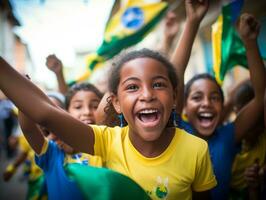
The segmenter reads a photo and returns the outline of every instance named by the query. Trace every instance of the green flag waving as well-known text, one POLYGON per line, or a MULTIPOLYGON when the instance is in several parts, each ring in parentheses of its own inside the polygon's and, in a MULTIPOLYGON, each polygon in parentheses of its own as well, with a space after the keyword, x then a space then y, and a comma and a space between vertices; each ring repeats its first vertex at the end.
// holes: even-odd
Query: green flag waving
POLYGON ((86 200, 87 199, 100 200, 118 199, 133 200, 146 200, 151 199, 142 188, 136 183, 128 177, 121 174, 117 172, 104 168, 97 168, 89 166, 80 165, 80 164, 75 163, 66 165, 65 169, 69 177, 77 183, 86 200))
POLYGON ((239 15, 243 4, 243 0, 237 0, 225 6, 223 6, 221 15, 218 17, 217 21, 213 24, 212 29, 212 36, 213 58, 213 66, 215 77, 218 83, 222 84, 224 79, 226 72, 235 66, 240 65, 245 67, 247 66, 246 53, 244 46, 235 29, 234 24, 239 15))
POLYGON ((145 2, 145 0, 128 0, 126 4, 122 7, 119 10, 108 22, 105 30, 104 39, 101 45, 94 54, 90 54, 87 58, 87 69, 86 73, 82 75, 79 79, 75 80, 73 83, 85 80, 89 77, 92 71, 96 68, 100 67, 103 62, 111 58, 117 54, 122 50, 135 44, 141 41, 163 17, 165 15, 168 5, 166 2, 145 2))

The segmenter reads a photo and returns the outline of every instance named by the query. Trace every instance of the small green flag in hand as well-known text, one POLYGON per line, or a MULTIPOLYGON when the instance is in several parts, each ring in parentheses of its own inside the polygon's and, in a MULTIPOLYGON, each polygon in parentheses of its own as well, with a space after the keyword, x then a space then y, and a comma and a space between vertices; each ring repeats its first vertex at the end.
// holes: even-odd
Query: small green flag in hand
POLYGON ((69 177, 76 182, 81 191, 86 199, 95 200, 119 199, 132 200, 146 200, 151 199, 142 188, 138 184, 128 177, 121 174, 117 172, 104 168, 99 168, 88 166, 86 166, 74 163, 73 164, 69 164, 64 167, 68 176, 69 177))

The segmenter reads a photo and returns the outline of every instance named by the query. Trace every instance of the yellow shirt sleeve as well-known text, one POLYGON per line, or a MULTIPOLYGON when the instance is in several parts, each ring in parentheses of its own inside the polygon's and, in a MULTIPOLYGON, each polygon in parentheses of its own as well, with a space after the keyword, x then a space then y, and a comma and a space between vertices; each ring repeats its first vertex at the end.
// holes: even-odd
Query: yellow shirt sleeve
POLYGON ((19 144, 19 149, 23 152, 28 153, 30 151, 30 147, 26 139, 22 133, 18 138, 19 144))
POLYGON ((94 150, 94 154, 101 157, 103 162, 105 162, 108 158, 109 153, 111 146, 112 141, 114 137, 114 134, 118 134, 121 132, 120 127, 112 128, 104 126, 101 126, 91 125, 92 129, 93 128, 95 139, 94 150))
POLYGON ((46 138, 44 138, 44 141, 40 154, 34 153, 38 156, 42 156, 41 155, 45 154, 48 148, 49 140, 46 138))

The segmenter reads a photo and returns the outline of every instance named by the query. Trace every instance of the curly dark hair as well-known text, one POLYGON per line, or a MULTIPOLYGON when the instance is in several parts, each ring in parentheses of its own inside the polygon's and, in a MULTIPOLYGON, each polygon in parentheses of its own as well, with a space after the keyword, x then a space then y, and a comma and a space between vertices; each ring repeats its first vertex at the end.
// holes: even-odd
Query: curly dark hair
POLYGON ((117 91, 120 80, 120 73, 121 69, 125 63, 126 63, 137 58, 151 58, 156 60, 162 63, 166 68, 168 72, 168 76, 170 80, 174 90, 177 88, 178 81, 177 78, 175 69, 168 59, 159 53, 160 52, 153 51, 145 48, 143 49, 120 54, 115 60, 115 61, 112 65, 113 67, 110 74, 108 84, 109 82, 109 91, 117 95, 117 91))

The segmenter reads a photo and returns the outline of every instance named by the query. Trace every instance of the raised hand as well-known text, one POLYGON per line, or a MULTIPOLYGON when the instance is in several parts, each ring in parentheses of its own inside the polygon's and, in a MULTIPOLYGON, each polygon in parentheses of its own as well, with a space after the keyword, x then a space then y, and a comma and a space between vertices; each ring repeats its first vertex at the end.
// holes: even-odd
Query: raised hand
POLYGON ((247 183, 249 187, 254 188, 258 187, 259 185, 259 170, 260 168, 257 160, 254 164, 247 168, 246 169, 244 173, 244 176, 247 183))
POLYGON ((67 92, 68 88, 68 87, 65 80, 63 72, 63 65, 60 59, 57 58, 55 54, 51 54, 53 55, 49 55, 46 59, 46 65, 48 68, 49 69, 55 73, 57 79, 59 90, 62 94, 65 94, 67 92))
POLYGON ((7 168, 3 174, 3 178, 5 182, 6 180, 6 182, 10 180, 14 174, 16 170, 16 168, 12 165, 10 164, 7 168))
POLYGON ((172 41, 176 35, 179 30, 179 25, 176 19, 176 15, 173 11, 169 11, 166 16, 164 21, 165 27, 164 34, 167 39, 172 41))
POLYGON ((56 55, 52 54, 53 55, 49 55, 46 59, 46 65, 48 68, 49 69, 55 73, 57 74, 58 73, 62 71, 63 67, 61 60, 56 57, 56 55))
POLYGON ((185 6, 186 10, 187 20, 198 22, 202 22, 201 21, 205 15, 208 9, 209 5, 209 0, 185 0, 185 6))
POLYGON ((252 40, 256 40, 258 36, 260 29, 260 24, 254 16, 250 14, 246 13, 245 13, 241 15, 240 18, 237 28, 241 38, 242 39, 244 43, 249 41, 252 40))

